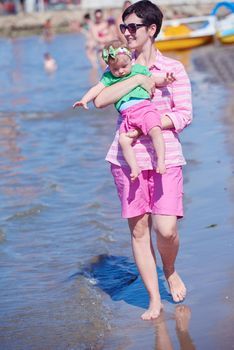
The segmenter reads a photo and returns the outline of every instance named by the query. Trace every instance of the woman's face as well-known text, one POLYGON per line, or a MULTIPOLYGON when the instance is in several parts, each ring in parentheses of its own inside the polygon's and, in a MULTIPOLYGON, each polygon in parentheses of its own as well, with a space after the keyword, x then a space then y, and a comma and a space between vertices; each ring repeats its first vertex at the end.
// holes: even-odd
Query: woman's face
MULTIPOLYGON (((126 28, 124 35, 127 41, 127 43, 130 49, 139 50, 144 46, 147 41, 151 40, 150 34, 148 28, 145 26, 143 26, 139 28, 138 27, 135 33, 130 33, 128 29, 126 28)), ((124 23, 127 25, 132 23, 137 24, 142 24, 142 19, 138 17, 133 13, 126 17, 124 23)))

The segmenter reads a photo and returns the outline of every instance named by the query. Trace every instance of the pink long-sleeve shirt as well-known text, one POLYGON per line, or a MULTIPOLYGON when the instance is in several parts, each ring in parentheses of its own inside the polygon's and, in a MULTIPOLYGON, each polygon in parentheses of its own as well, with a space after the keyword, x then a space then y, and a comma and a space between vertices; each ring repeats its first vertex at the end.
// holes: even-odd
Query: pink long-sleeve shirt
MULTIPOLYGON (((155 105, 156 109, 163 115, 167 115, 172 121, 175 128, 162 131, 165 144, 165 162, 167 168, 186 164, 182 151, 182 149, 178 134, 191 123, 192 119, 191 85, 188 77, 183 65, 179 61, 163 56, 157 49, 154 65, 149 68, 152 73, 156 75, 159 73, 173 72, 176 79, 176 81, 166 87, 156 88, 152 101, 155 105)), ((155 152, 151 140, 149 136, 140 136, 132 146, 135 152, 138 165, 139 165, 142 170, 152 169, 156 167, 156 161, 155 152)), ((113 164, 125 167, 128 167, 123 155, 121 148, 118 141, 119 135, 119 126, 122 120, 119 117, 117 125, 117 129, 114 140, 111 145, 106 157, 106 160, 113 164)))

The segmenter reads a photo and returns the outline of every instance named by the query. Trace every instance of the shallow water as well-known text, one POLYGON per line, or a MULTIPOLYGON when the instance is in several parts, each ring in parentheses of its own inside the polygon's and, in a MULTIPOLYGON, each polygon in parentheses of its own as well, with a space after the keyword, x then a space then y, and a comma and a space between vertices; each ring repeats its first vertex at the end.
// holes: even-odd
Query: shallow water
MULTIPOLYGON (((71 105, 97 78, 97 74, 91 70, 84 53, 84 42, 81 35, 59 35, 49 43, 37 36, 17 39, 0 39, 0 78, 3 83, 0 87, 0 143, 1 147, 0 170, 0 250, 1 284, 0 298, 1 326, 0 339, 1 349, 44 349, 140 349, 145 346, 149 349, 157 349, 158 329, 136 320, 149 301, 132 260, 127 222, 120 219, 120 207, 109 170, 104 158, 115 129, 115 113, 112 106, 103 110, 73 111, 71 105), (59 67, 56 73, 48 75, 43 69, 43 55, 48 50, 56 59, 59 67)), ((185 195, 186 217, 181 224, 181 253, 178 259, 178 266, 187 283, 190 292, 187 303, 192 311, 192 318, 190 334, 197 349, 219 349, 217 339, 225 338, 228 350, 231 343, 231 333, 223 335, 222 321, 228 318, 233 299, 225 299, 230 278, 228 274, 231 269, 233 240, 230 234, 233 230, 231 223, 233 216, 230 181, 232 174, 231 160, 220 115, 225 109, 230 89, 228 77, 223 80, 219 73, 215 79, 211 71, 200 63, 208 64, 215 49, 211 46, 185 55, 193 86, 195 120, 192 127, 185 131, 182 138, 188 164, 185 170, 185 195), (201 293, 197 286, 202 279, 207 289, 201 293), (210 308, 207 303, 210 297, 215 308, 210 308), (221 258, 217 262, 217 249, 221 258), (219 318, 215 317, 218 308, 219 318)), ((165 307, 169 331, 173 328, 175 306, 167 291, 165 281, 159 264, 160 289, 165 307)), ((178 341, 175 333, 171 338, 175 349, 178 341)))

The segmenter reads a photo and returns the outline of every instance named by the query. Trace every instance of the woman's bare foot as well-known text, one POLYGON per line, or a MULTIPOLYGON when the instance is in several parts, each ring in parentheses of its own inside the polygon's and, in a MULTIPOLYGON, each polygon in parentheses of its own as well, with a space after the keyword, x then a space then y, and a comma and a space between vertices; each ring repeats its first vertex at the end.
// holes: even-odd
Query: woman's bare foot
POLYGON ((167 277, 166 276, 171 295, 175 303, 176 302, 180 302, 184 300, 186 295, 186 288, 183 282, 180 277, 175 270, 169 277, 167 277))
POLYGON ((141 172, 138 166, 137 166, 133 168, 131 168, 131 170, 130 177, 132 182, 136 180, 140 173, 141 172))
POLYGON ((159 301, 157 298, 155 301, 151 300, 150 303, 149 307, 141 316, 142 320, 152 320, 158 318, 162 309, 163 309, 163 306, 159 297, 159 301))

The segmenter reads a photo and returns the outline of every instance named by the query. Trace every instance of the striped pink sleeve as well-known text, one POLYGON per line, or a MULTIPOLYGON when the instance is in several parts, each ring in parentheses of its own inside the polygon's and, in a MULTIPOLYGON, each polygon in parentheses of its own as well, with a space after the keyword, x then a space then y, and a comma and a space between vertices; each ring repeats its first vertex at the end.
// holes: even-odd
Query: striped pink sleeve
POLYGON ((175 70, 175 75, 176 81, 172 85, 172 111, 165 113, 172 121, 174 125, 176 133, 180 132, 191 123, 192 119, 192 105, 191 90, 191 86, 190 81, 186 72, 182 64, 179 63, 176 72, 175 70))

